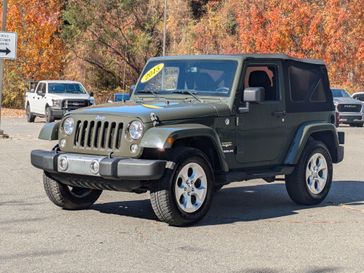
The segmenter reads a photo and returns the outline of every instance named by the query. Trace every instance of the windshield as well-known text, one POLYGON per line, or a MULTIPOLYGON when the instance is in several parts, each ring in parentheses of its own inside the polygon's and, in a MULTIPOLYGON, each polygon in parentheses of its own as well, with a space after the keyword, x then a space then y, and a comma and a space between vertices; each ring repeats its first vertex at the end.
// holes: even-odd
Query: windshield
POLYGON ((49 83, 48 85, 48 89, 49 93, 57 94, 60 93, 79 94, 86 94, 86 91, 82 85, 77 83, 49 83))
POLYGON ((165 60, 161 61, 152 61, 148 63, 135 90, 135 94, 151 93, 154 94, 169 94, 176 93, 185 94, 186 91, 199 95, 214 96, 228 96, 231 91, 238 63, 236 61, 228 60, 165 60))
POLYGON ((345 90, 341 89, 332 89, 333 98, 334 97, 350 97, 350 96, 345 90))

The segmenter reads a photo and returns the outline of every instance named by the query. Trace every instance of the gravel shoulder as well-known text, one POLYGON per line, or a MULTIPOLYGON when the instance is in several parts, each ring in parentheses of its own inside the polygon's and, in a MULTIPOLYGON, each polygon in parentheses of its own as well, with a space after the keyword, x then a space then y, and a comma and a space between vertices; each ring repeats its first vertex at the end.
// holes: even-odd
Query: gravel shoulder
POLYGON ((24 118, 6 118, 2 121, 2 129, 10 135, 10 139, 0 139, 0 272, 191 272, 246 272, 253 273, 300 272, 304 273, 325 272, 364 272, 364 159, 364 129, 344 127, 340 129, 346 132, 345 161, 334 167, 334 182, 331 191, 322 205, 314 207, 297 206, 290 201, 283 183, 267 184, 261 180, 235 183, 223 188, 215 197, 212 207, 206 218, 196 226, 185 228, 176 228, 157 221, 149 202, 149 194, 140 194, 104 192, 98 202, 87 211, 68 211, 57 208, 46 198, 41 180, 41 172, 30 165, 30 151, 34 149, 51 149, 55 143, 36 139, 44 122, 39 118, 35 124, 26 123, 24 118))

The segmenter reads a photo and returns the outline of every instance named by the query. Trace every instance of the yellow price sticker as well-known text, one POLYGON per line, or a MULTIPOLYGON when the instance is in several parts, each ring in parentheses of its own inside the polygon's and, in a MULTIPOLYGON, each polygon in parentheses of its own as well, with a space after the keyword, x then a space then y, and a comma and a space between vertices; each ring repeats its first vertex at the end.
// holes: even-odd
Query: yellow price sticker
POLYGON ((164 64, 162 63, 159 64, 153 67, 147 72, 145 74, 142 78, 141 81, 141 83, 145 83, 152 79, 153 78, 158 74, 161 72, 164 67, 164 64))
POLYGON ((155 105, 143 104, 144 107, 154 109, 159 109, 162 107, 155 105))

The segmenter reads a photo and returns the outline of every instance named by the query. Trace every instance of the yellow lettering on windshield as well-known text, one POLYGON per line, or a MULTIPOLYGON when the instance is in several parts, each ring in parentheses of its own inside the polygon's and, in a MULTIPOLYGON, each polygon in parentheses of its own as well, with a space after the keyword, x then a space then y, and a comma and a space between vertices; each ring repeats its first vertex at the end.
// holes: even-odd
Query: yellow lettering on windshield
POLYGON ((145 83, 152 79, 153 78, 158 74, 161 72, 164 67, 164 64, 162 63, 159 64, 153 67, 148 71, 145 73, 141 80, 141 83, 145 83))

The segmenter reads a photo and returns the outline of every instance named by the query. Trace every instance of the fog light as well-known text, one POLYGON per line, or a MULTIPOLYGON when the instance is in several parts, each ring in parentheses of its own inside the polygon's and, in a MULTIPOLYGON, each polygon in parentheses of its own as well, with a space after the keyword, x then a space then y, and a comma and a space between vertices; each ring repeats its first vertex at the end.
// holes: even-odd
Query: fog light
POLYGON ((90 165, 90 169, 91 173, 95 174, 95 175, 99 173, 99 161, 97 160, 93 160, 90 165))
POLYGON ((59 144, 60 146, 60 148, 64 148, 66 145, 66 139, 61 139, 59 144))
POLYGON ((68 168, 68 160, 66 156, 60 156, 58 159, 58 166, 59 170, 64 171, 66 171, 68 168))
POLYGON ((132 153, 134 154, 138 152, 139 146, 136 144, 132 144, 130 147, 131 154, 132 153))

